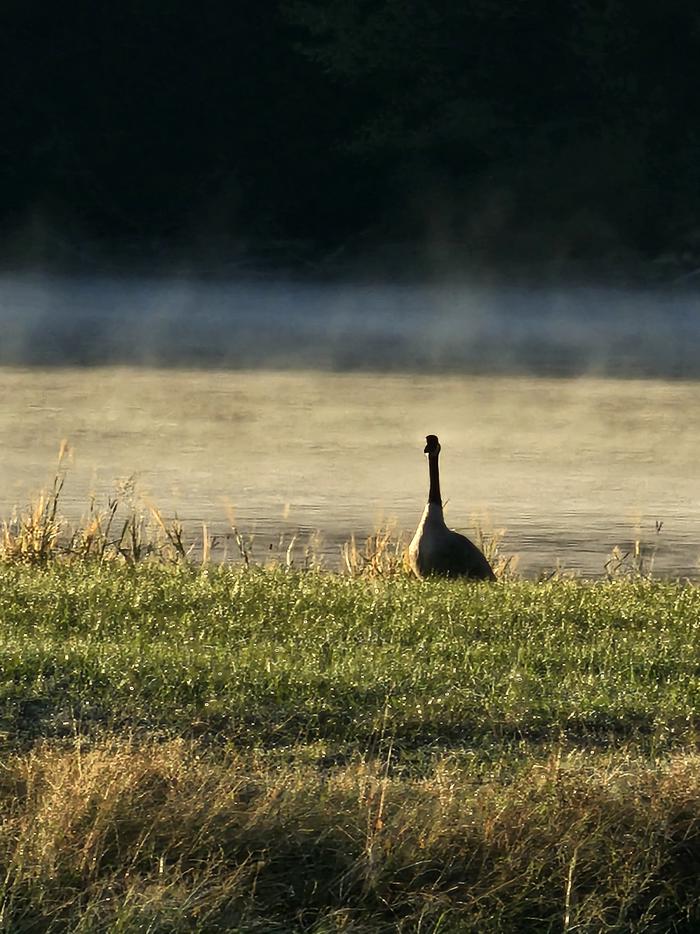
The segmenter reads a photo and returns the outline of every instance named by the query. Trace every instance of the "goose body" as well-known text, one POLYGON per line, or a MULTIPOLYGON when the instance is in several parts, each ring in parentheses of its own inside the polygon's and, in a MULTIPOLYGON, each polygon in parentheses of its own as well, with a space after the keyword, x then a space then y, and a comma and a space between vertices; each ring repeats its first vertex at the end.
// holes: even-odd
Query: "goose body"
POLYGON ((438 458, 440 447, 437 436, 428 435, 425 451, 429 458, 430 486, 428 501, 415 534, 409 546, 409 564, 417 577, 422 578, 430 576, 465 577, 477 580, 496 580, 489 562, 477 546, 465 536, 447 527, 445 522, 440 494, 438 458))

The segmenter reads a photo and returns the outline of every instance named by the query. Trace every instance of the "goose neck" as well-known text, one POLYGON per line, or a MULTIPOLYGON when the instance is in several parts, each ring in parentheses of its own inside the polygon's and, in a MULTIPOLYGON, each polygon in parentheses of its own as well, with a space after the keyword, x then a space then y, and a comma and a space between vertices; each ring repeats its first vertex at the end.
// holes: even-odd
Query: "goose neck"
POLYGON ((439 476, 438 455, 432 454, 428 456, 430 485, 429 489, 428 504, 442 505, 439 476))

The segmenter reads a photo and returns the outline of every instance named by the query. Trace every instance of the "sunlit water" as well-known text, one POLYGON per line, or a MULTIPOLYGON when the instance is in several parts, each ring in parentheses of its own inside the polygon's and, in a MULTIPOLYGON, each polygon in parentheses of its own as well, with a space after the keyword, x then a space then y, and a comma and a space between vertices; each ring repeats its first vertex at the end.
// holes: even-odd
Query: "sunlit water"
POLYGON ((627 549, 636 538, 656 549, 656 573, 698 576, 700 514, 697 465, 700 461, 700 382, 648 379, 395 375, 299 371, 107 368, 0 367, 0 514, 7 516, 50 480, 60 441, 67 437, 73 450, 61 511, 75 521, 85 510, 91 492, 102 502, 132 475, 139 491, 169 516, 177 513, 193 536, 205 521, 211 532, 223 535, 230 527, 230 510, 239 528, 255 536, 253 551, 260 558, 278 549, 279 536, 321 530, 328 565, 338 564, 339 542, 391 520, 400 532, 414 530, 427 495, 427 466, 422 451, 425 433, 437 433, 443 445, 442 484, 449 524, 468 533, 476 517, 506 531, 503 548, 520 556, 520 568, 529 575, 560 565, 598 577, 614 545, 627 549))

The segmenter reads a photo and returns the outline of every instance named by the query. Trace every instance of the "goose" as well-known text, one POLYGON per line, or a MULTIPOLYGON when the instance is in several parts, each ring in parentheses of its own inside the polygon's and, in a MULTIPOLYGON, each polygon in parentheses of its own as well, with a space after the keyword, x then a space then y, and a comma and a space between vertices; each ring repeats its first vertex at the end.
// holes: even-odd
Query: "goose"
POLYGON ((410 544, 408 553, 410 566, 417 577, 424 578, 433 575, 452 577, 465 577, 477 580, 496 580, 495 575, 488 561, 478 547, 462 534, 448 528, 445 523, 440 490, 438 458, 441 448, 437 435, 427 435, 424 452, 428 457, 430 483, 428 501, 415 534, 410 544))

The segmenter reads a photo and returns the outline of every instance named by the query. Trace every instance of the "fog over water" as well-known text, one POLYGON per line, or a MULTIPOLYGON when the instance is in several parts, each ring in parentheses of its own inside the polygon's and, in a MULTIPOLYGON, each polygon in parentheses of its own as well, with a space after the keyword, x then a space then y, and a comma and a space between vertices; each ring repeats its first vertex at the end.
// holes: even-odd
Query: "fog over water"
POLYGON ((258 279, 241 282, 209 282, 183 277, 151 279, 6 276, 0 279, 0 364, 126 364, 162 366, 249 367, 395 371, 564 375, 653 376, 663 378, 700 378, 700 293, 679 289, 640 291, 586 287, 516 287, 512 286, 318 283, 258 279))
POLYGON ((521 554, 521 568, 530 575, 560 563, 589 575, 598 575, 611 548, 639 538, 658 547, 655 569, 664 574, 697 575, 700 514, 697 473, 700 452, 700 316, 696 296, 688 291, 630 292, 589 288, 565 289, 315 283, 284 281, 204 282, 183 278, 137 280, 5 277, 0 283, 0 514, 7 515, 49 479, 60 440, 66 436, 75 450, 65 490, 64 511, 77 520, 92 490, 103 499, 131 474, 144 495, 197 531, 202 520, 221 535, 227 530, 226 507, 233 506, 239 527, 257 533, 254 548, 261 557, 280 535, 322 530, 328 563, 337 562, 338 542, 390 518, 406 532, 414 528, 428 492, 423 435, 437 432, 443 444, 443 492, 449 524, 468 532, 476 515, 506 530, 505 549, 521 554))

